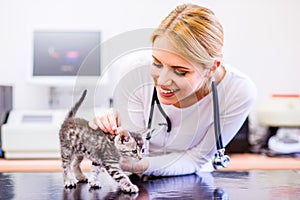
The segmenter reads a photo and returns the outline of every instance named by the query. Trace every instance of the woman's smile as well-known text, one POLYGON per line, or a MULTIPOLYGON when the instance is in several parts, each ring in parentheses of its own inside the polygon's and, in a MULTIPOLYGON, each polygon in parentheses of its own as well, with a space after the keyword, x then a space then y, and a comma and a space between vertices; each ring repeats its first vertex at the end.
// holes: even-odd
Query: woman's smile
POLYGON ((179 91, 179 89, 172 89, 164 88, 160 86, 157 86, 159 93, 160 96, 164 97, 169 98, 175 95, 175 93, 179 91))

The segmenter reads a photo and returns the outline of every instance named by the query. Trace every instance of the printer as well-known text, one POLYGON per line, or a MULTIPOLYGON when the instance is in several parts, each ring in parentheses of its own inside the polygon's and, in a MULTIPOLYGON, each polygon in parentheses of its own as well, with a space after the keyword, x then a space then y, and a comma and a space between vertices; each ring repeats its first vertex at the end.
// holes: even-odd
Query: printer
MULTIPOLYGON (((2 149, 3 149, 5 158, 10 159, 39 159, 60 158, 59 132, 61 124, 62 124, 69 110, 61 109, 51 109, 47 110, 11 110, 7 122, 7 123, 2 126, 1 134, 2 140, 2 149)), ((76 116, 90 120, 94 118, 96 112, 98 116, 105 111, 103 108, 97 108, 95 109, 79 109, 76 116)))

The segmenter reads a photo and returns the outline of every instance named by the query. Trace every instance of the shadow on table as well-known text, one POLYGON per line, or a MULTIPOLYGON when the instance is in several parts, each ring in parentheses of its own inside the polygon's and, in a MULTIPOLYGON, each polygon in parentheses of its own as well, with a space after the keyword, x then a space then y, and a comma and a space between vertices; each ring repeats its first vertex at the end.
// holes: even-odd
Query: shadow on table
POLYGON ((214 178, 211 173, 206 173, 199 175, 187 175, 183 176, 161 177, 146 176, 140 177, 136 175, 131 175, 130 178, 134 184, 138 186, 140 190, 138 194, 128 194, 124 193, 117 187, 112 187, 110 188, 106 187, 98 189, 88 189, 88 184, 79 184, 76 189, 65 189, 64 192, 63 199, 73 200, 74 199, 88 199, 95 200, 102 199, 106 200, 110 199, 119 200, 137 200, 141 199, 145 200, 150 199, 183 199, 187 200, 192 199, 220 199, 224 200, 229 199, 227 193, 220 188, 214 188, 214 178), (88 190, 88 194, 85 192, 88 190))
POLYGON ((164 177, 143 177, 141 185, 148 191, 148 195, 149 199, 209 199, 229 199, 226 193, 223 189, 214 187, 214 178, 211 173, 204 173, 196 175, 197 174, 180 176, 164 177))

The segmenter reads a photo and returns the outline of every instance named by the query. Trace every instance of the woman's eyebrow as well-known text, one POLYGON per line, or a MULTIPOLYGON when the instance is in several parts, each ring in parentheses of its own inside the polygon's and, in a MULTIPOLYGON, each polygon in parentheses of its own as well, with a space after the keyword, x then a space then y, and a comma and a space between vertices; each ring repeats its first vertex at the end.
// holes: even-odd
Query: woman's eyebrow
POLYGON ((153 54, 152 57, 155 61, 160 62, 153 54))
MULTIPOLYGON (((178 69, 189 70, 189 68, 184 66, 174 65, 173 65, 168 66, 174 68, 178 69)), ((153 55, 152 54, 153 59, 157 62, 161 63, 162 62, 158 59, 153 55)))

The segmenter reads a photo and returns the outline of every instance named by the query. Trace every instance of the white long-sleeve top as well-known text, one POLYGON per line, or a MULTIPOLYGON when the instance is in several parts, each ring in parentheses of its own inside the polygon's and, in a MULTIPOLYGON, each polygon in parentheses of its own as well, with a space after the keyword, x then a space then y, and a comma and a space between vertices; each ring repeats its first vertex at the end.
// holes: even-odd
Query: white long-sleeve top
MULTIPOLYGON (((148 175, 165 176, 189 174, 201 171, 213 171, 212 158, 216 151, 216 142, 213 121, 213 102, 212 93, 209 94, 193 105, 186 108, 178 108, 172 105, 161 105, 164 111, 170 118, 172 125, 171 132, 167 133, 166 120, 155 105, 151 128, 154 128, 149 147, 150 156, 144 158, 149 160, 149 166, 145 174, 148 175)), ((123 74, 114 91, 114 107, 119 113, 122 126, 129 129, 141 130, 146 129, 149 118, 152 97, 154 86, 150 73, 151 62, 135 62, 129 71, 123 74)), ((221 82, 217 86, 218 91, 221 129, 223 144, 226 146, 235 135, 249 114, 256 98, 256 88, 252 81, 245 75, 228 65, 224 65, 226 72, 225 76, 221 82)), ((119 66, 124 69, 127 66, 119 66)))

